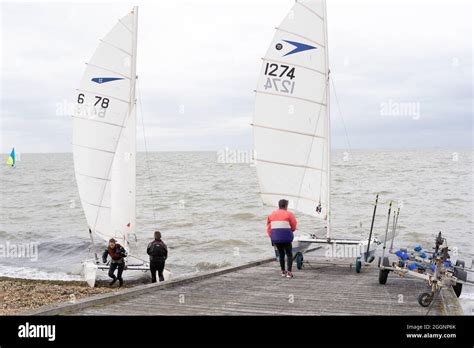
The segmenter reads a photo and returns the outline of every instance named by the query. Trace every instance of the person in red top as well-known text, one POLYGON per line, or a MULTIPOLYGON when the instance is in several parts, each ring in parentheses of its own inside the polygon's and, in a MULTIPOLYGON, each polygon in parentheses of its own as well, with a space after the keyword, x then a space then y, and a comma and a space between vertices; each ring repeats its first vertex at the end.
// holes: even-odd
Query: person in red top
POLYGON ((279 260, 281 268, 281 277, 293 278, 292 269, 293 258, 292 251, 293 232, 297 229, 297 221, 294 215, 287 210, 289 201, 282 198, 279 202, 279 209, 272 212, 267 219, 267 232, 271 240, 273 245, 277 248, 279 256, 279 260), (285 270, 285 253, 287 258, 287 270, 285 270))
POLYGON ((125 266, 125 262, 124 258, 127 257, 127 253, 124 247, 117 243, 116 239, 110 238, 108 246, 103 253, 102 258, 103 263, 107 263, 107 257, 110 256, 111 260, 108 274, 111 279, 110 286, 112 286, 118 279, 120 288, 123 284, 122 274, 124 270, 125 266), (118 269, 117 276, 114 275, 115 269, 118 269))

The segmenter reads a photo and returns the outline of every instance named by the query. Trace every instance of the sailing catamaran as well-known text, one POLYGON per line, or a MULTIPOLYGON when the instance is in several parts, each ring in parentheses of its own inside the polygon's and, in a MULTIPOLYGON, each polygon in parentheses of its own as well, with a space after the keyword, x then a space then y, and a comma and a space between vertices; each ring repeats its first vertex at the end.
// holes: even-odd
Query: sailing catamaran
MULTIPOLYGON (((130 236, 135 235, 136 227, 136 73, 137 47, 138 7, 134 7, 132 12, 123 17, 101 41, 86 68, 80 87, 77 91, 77 105, 73 118, 73 148, 75 175, 83 210, 88 224, 91 241, 91 250, 94 250, 94 236, 98 237, 104 241, 114 238, 129 252, 127 270, 148 270, 149 266, 147 262, 136 257, 131 254, 130 236)), ((83 274, 90 286, 94 286, 97 269, 109 269, 104 265, 99 265, 98 256, 94 252, 94 259, 84 262, 83 274)), ((166 270, 165 279, 169 279, 170 273, 166 270)))
POLYGON ((313 243, 353 245, 360 248, 361 254, 356 263, 360 270, 361 260, 372 261, 376 247, 380 242, 370 236, 368 240, 337 239, 333 238, 331 228, 331 198, 330 194, 331 174, 330 90, 329 77, 327 21, 326 0, 298 0, 278 28, 264 58, 256 93, 255 110, 253 124, 257 174, 263 203, 276 208, 280 199, 285 198, 290 202, 289 208, 318 218, 323 221, 321 231, 295 237, 293 247, 299 269, 303 259, 303 252, 313 243), (325 234, 318 238, 316 234, 325 234))

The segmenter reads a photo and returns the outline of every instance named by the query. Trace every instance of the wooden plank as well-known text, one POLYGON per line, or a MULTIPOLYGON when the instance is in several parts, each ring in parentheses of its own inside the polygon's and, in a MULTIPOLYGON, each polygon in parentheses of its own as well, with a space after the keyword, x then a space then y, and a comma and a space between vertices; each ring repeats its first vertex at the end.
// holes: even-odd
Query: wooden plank
MULTIPOLYGON (((279 275, 278 265, 274 262, 266 262, 250 267, 244 267, 228 272, 222 272, 211 277, 196 278, 190 281, 176 283, 167 287, 157 287, 138 296, 125 297, 115 302, 97 303, 87 306, 62 311, 61 314, 86 315, 425 315, 427 310, 417 304, 417 298, 420 293, 429 290, 425 283, 412 279, 391 275, 386 285, 378 285, 378 269, 372 265, 364 268, 359 275, 344 262, 330 262, 312 259, 312 267, 307 267, 301 271, 296 271, 294 279, 282 279, 279 275)), ((462 313, 459 302, 451 289, 444 289, 431 308, 430 315, 450 315, 462 313)))
POLYGON ((21 313, 20 315, 56 315, 63 314, 71 310, 76 310, 100 304, 111 303, 116 301, 141 295, 148 292, 175 286, 212 277, 221 275, 229 272, 233 272, 250 267, 255 267, 259 265, 273 261, 276 258, 267 258, 237 266, 224 268, 219 270, 200 273, 196 275, 179 277, 176 279, 166 282, 142 285, 131 288, 118 291, 115 293, 109 293, 90 297, 82 299, 74 303, 69 302, 50 305, 41 307, 35 310, 21 313))

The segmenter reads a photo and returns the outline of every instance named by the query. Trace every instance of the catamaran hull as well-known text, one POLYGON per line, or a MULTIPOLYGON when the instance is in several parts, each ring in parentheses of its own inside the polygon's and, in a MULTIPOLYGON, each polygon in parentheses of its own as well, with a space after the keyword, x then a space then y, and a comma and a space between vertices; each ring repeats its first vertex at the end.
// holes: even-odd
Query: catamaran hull
POLYGON ((95 285, 98 268, 98 265, 91 261, 87 261, 83 263, 83 271, 82 271, 84 279, 90 287, 94 287, 95 285))
POLYGON ((313 244, 322 244, 327 246, 326 256, 337 258, 359 258, 364 261, 369 260, 373 260, 379 242, 375 239, 371 240, 369 245, 368 240, 336 239, 315 238, 310 236, 300 236, 294 238, 293 245, 293 253, 294 255, 299 252, 303 253, 313 244), (349 254, 340 253, 337 248, 338 246, 349 247, 349 254), (367 246, 370 249, 367 251, 367 246))
MULTIPOLYGON (((299 237, 295 237, 292 243, 292 252, 294 256, 298 253, 305 253, 309 249, 312 244, 323 244, 329 247, 342 246, 348 245, 349 246, 354 246, 354 250, 357 252, 347 257, 359 257, 364 260, 366 260, 365 255, 369 260, 371 256, 375 257, 375 253, 377 248, 378 242, 376 239, 372 240, 369 247, 369 251, 367 254, 367 249, 368 241, 364 241, 347 239, 331 239, 329 240, 321 238, 315 238, 308 236, 303 236, 299 237)), ((329 256, 332 251, 329 251, 329 256)), ((338 257, 335 254, 334 257, 338 257)))
POLYGON ((311 243, 300 241, 299 240, 295 238, 295 239, 292 244, 292 249, 293 255, 296 255, 298 253, 302 253, 306 252, 311 245, 311 243))
MULTIPOLYGON (((109 265, 104 265, 96 264, 93 260, 83 262, 83 266, 82 273, 84 279, 90 287, 95 287, 97 276, 98 271, 109 271, 109 265)), ((150 271, 149 264, 144 264, 140 265, 132 264, 131 266, 127 265, 125 272, 126 272, 128 276, 134 277, 138 277, 150 271)), ((172 280, 172 272, 165 268, 163 272, 164 281, 172 280)))
MULTIPOLYGON (((294 257, 299 253, 304 254, 307 250, 311 245, 311 243, 303 242, 299 241, 296 237, 292 243, 292 253, 294 257)), ((275 255, 277 259, 279 256, 278 250, 277 249, 274 245, 275 255)))

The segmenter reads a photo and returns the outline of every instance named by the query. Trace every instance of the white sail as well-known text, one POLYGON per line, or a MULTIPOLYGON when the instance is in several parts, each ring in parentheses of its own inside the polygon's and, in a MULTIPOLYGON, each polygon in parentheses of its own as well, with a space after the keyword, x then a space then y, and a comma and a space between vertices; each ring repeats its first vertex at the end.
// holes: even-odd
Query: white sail
POLYGON ((137 12, 137 7, 119 21, 100 43, 87 66, 77 93, 77 105, 73 118, 73 148, 75 175, 82 205, 89 227, 93 233, 105 240, 113 237, 127 247, 129 233, 134 233, 136 216, 135 207, 136 136, 135 103, 137 12))
POLYGON ((269 48, 264 58, 256 93, 256 102, 253 124, 257 171, 263 204, 276 207, 280 199, 284 198, 290 200, 290 208, 314 216, 318 216, 325 220, 329 220, 330 202, 329 192, 330 172, 330 131, 329 108, 326 15, 325 2, 321 0, 308 1, 299 0, 277 29, 269 48))

